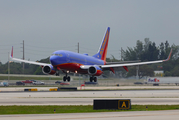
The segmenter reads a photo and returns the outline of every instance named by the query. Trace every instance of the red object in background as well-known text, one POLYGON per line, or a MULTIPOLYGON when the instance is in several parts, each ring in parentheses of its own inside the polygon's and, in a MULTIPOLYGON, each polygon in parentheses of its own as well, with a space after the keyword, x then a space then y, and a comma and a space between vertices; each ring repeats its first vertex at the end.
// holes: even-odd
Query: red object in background
POLYGON ((85 84, 81 84, 80 90, 81 90, 83 85, 85 88, 85 84))
POLYGON ((69 83, 62 82, 62 83, 59 84, 61 85, 69 85, 69 83))
POLYGON ((24 80, 26 81, 22 81, 20 82, 27 83, 32 83, 32 81, 28 80, 24 80))

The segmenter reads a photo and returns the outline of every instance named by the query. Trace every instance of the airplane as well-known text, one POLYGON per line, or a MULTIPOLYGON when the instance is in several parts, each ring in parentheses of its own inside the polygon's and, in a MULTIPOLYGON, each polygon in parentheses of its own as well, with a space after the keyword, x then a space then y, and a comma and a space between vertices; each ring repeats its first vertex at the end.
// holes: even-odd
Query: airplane
POLYGON ((128 70, 128 66, 132 66, 150 64, 164 62, 168 61, 170 59, 172 52, 172 48, 169 55, 167 59, 165 60, 150 61, 148 62, 123 63, 119 64, 118 62, 110 63, 112 62, 106 62, 106 58, 108 45, 110 31, 110 27, 108 27, 103 40, 102 41, 98 51, 95 55, 91 56, 88 56, 88 54, 82 54, 64 50, 59 50, 52 53, 49 60, 50 60, 50 64, 37 62, 24 60, 16 58, 13 57, 13 45, 10 57, 13 61, 17 61, 27 63, 41 66, 44 74, 57 75, 59 75, 59 71, 61 70, 66 74, 63 78, 64 83, 66 81, 70 82, 71 79, 69 75, 68 77, 68 73, 72 73, 85 74, 90 75, 90 82, 97 82, 97 77, 95 76, 99 76, 102 75, 104 70, 109 70, 115 73, 114 68, 121 67, 123 67, 127 72, 128 70))

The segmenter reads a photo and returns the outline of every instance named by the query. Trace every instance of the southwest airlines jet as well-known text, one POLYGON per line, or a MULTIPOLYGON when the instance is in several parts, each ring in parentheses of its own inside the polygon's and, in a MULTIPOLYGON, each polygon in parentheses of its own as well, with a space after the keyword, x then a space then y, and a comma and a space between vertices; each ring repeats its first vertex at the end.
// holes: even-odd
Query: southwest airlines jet
POLYGON ((111 70, 114 74, 114 68, 119 67, 123 67, 127 72, 128 70, 128 66, 140 65, 156 63, 164 62, 169 60, 171 56, 172 50, 171 51, 167 59, 165 60, 151 61, 147 62, 127 63, 120 63, 122 64, 116 63, 107 63, 106 60, 107 51, 109 38, 110 31, 110 27, 108 27, 106 33, 97 53, 96 54, 92 56, 88 56, 88 54, 81 54, 69 51, 63 50, 54 51, 50 57, 50 62, 51 64, 35 62, 31 61, 24 60, 16 58, 13 58, 13 46, 12 49, 11 56, 10 56, 12 60, 21 62, 33 64, 41 66, 42 68, 43 73, 47 74, 54 75, 54 74, 59 75, 59 70, 61 70, 66 74, 63 78, 63 81, 70 81, 70 76, 68 76, 68 73, 73 72, 71 73, 85 74, 90 75, 90 82, 97 82, 97 77, 95 76, 99 76, 104 73, 102 72, 105 70, 111 70))

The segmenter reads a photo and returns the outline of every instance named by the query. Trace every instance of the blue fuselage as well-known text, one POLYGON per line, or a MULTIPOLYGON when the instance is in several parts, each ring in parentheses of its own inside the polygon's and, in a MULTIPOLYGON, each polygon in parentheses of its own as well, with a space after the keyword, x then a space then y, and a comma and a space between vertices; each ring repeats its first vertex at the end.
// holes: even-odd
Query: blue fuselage
MULTIPOLYGON (((70 65, 73 65, 74 68, 75 65, 79 67, 79 66, 84 65, 104 65, 104 61, 91 56, 89 56, 85 54, 81 54, 69 51, 61 50, 53 52, 52 57, 51 55, 50 60, 51 64, 55 67, 58 67, 62 69, 68 68, 67 69, 71 68, 70 67, 70 65), (67 67, 64 67, 65 66, 67 67)), ((74 69, 73 67, 73 69, 72 72, 74 69)))

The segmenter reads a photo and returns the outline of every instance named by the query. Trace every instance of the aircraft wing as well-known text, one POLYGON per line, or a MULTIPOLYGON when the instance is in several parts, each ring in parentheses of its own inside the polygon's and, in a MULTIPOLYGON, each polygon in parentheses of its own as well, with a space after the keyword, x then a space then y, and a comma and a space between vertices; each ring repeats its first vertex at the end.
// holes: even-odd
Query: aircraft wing
POLYGON ((13 48, 12 46, 11 57, 10 55, 11 60, 16 61, 27 63, 36 65, 43 66, 49 65, 51 64, 37 62, 25 60, 20 59, 16 58, 13 58, 13 48))
POLYGON ((135 60, 137 61, 126 61, 114 62, 106 62, 106 65, 116 64, 129 63, 140 62, 140 60, 135 60))
POLYGON ((119 67, 128 66, 143 65, 148 64, 157 63, 164 62, 164 60, 161 60, 157 61, 153 61, 147 62, 133 63, 119 64, 103 65, 99 66, 102 68, 108 68, 113 67, 111 68, 115 67, 119 67))
POLYGON ((24 60, 16 58, 11 57, 11 58, 13 61, 17 61, 27 63, 36 65, 43 66, 49 65, 50 64, 37 62, 32 61, 24 60))
MULTIPOLYGON (((148 64, 159 63, 167 61, 170 59, 172 52, 172 48, 170 52, 170 53, 167 59, 165 60, 152 61, 144 62, 130 63, 115 64, 100 65, 97 65, 102 69, 109 69, 113 70, 110 68, 124 67, 124 70, 125 68, 128 72, 127 67, 127 66, 131 66, 142 65, 148 64)), ((83 65, 79 67, 82 69, 87 69, 93 65, 83 65)))
POLYGON ((149 64, 158 63, 168 61, 170 59, 172 52, 172 48, 170 52, 170 53, 167 59, 165 60, 152 61, 144 62, 131 63, 117 64, 104 65, 100 65, 101 68, 109 68, 120 67, 127 66, 125 67, 130 66, 142 65, 149 64))

